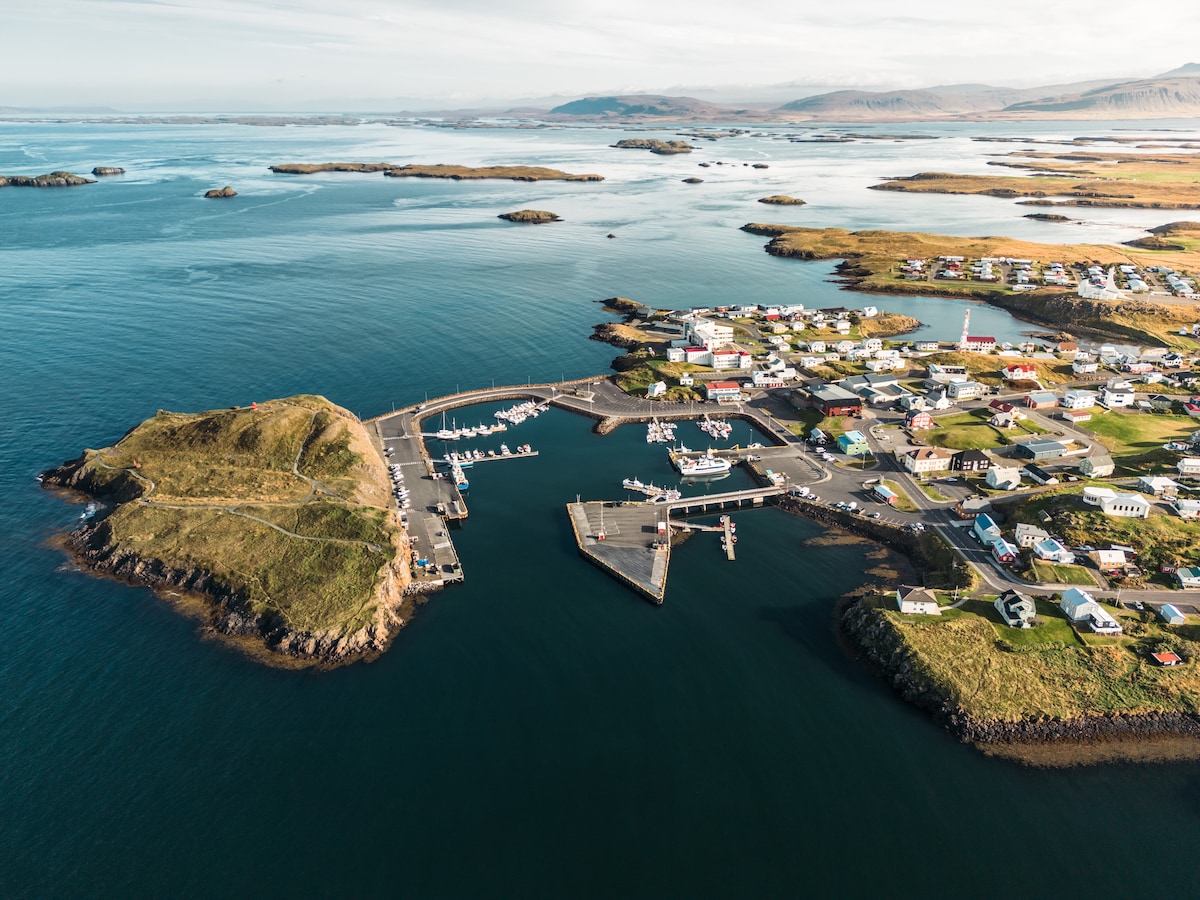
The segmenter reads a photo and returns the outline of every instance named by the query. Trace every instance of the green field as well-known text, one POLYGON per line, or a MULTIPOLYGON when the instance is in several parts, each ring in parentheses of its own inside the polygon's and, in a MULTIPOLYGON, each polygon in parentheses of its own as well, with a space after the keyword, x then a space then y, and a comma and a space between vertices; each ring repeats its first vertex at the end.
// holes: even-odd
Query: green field
POLYGON ((1095 586, 1097 582, 1087 569, 1082 566, 1059 564, 1041 560, 1033 560, 1031 566, 1033 577, 1038 581, 1044 583, 1058 583, 1070 585, 1080 585, 1095 586))
POLYGON ((1116 464, 1128 466, 1136 465, 1140 462, 1173 462, 1176 457, 1161 449, 1169 441, 1186 441, 1200 426, 1200 421, 1186 416, 1114 410, 1096 413, 1091 420, 1082 426, 1096 434, 1097 438, 1110 452, 1116 464))
POLYGON ((1000 430, 990 425, 987 420, 991 416, 985 409, 934 418, 935 427, 921 434, 923 439, 931 445, 947 449, 962 450, 974 449, 985 450, 1010 444, 1011 440, 1000 430))

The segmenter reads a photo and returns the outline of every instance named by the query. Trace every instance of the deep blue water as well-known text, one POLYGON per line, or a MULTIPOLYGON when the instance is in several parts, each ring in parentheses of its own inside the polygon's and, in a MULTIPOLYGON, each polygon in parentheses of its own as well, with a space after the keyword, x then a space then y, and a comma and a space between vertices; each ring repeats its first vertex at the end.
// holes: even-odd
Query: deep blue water
MULTIPOLYGON (((856 301, 827 283, 833 264, 771 259, 739 226, 750 220, 1064 239, 1126 240, 1163 216, 1095 210, 1076 232, 1020 218, 1024 209, 994 198, 927 198, 863 191, 876 177, 928 169, 985 171, 973 133, 1073 136, 1107 126, 935 126, 939 141, 821 146, 759 137, 706 145, 690 158, 611 150, 617 129, 455 132, 385 128, 116 127, 0 124, 0 172, 18 174, 122 164, 130 174, 82 189, 0 190, 0 896, 163 895, 658 896, 941 895, 1132 896, 1154 883, 1186 894, 1200 886, 1185 845, 1200 823, 1200 769, 1194 764, 1037 771, 986 758, 950 739, 843 655, 831 626, 834 599, 863 579, 862 546, 812 546, 818 527, 766 509, 739 515, 738 562, 726 563, 712 536, 696 536, 674 552, 665 606, 653 609, 576 556, 562 506, 576 497, 618 496, 621 478, 666 479, 664 453, 631 428, 596 438, 588 421, 556 411, 508 435, 542 450, 541 457, 473 468, 470 519, 455 535, 468 581, 433 598, 380 661, 323 674, 269 670, 212 641, 149 592, 71 571, 45 541, 74 523, 80 510, 37 488, 34 475, 89 446, 104 446, 158 408, 196 410, 317 391, 362 415, 465 387, 602 373, 615 351, 585 338, 602 315, 592 301, 619 294, 666 307, 753 301, 828 306, 856 301), (603 184, 450 183, 349 175, 291 178, 267 173, 269 163, 331 159, 540 164, 607 175, 603 184), (535 229, 496 221, 500 211, 548 207, 567 221, 535 229), (810 200, 799 209, 761 207, 756 197, 786 191, 810 200), (239 198, 203 201, 203 190, 231 183, 239 198), (1180 853, 1163 852, 1164 834, 1182 840, 1180 853), (697 169, 701 159, 738 164, 697 169)), ((949 300, 878 300, 878 306, 916 314, 940 337, 957 335, 964 306, 949 300)), ((1011 340, 1028 326, 974 305, 973 326, 1011 340)))

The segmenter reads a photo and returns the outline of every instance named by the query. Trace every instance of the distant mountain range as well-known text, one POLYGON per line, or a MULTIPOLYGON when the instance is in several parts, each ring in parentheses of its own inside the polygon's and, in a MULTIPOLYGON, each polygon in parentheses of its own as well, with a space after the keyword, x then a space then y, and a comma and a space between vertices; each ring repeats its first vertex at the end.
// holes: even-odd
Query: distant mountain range
POLYGON ((1200 117, 1200 63, 1190 63, 1153 78, 1138 80, 1103 80, 1021 89, 975 84, 946 85, 914 90, 881 91, 841 90, 806 97, 776 106, 764 105, 735 106, 719 104, 688 97, 642 94, 587 97, 559 105, 545 112, 548 119, 646 121, 768 121, 772 120, 845 121, 903 121, 965 118, 996 119, 1037 118, 1159 118, 1200 117))

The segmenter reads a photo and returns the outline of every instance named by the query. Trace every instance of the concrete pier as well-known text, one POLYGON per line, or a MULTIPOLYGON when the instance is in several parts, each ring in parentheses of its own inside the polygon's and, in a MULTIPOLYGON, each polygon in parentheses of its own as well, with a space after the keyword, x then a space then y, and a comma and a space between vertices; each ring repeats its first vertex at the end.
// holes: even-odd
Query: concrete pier
MULTIPOLYGON (((673 512, 730 508, 744 505, 761 506, 766 500, 784 494, 783 488, 771 486, 689 498, 666 503, 595 501, 570 503, 567 508, 578 547, 583 556, 656 604, 661 605, 665 594, 672 527, 678 527, 671 517, 673 512)), ((726 554, 729 559, 734 559, 732 533, 728 521, 719 528, 726 536, 726 554)))

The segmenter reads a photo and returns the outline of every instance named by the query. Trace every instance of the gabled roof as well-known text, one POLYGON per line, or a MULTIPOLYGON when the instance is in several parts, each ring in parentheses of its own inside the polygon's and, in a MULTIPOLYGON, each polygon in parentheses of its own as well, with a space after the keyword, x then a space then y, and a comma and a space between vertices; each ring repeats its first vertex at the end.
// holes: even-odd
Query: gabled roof
POLYGON ((936 604, 937 600, 936 596, 929 590, 923 587, 904 585, 900 585, 897 590, 898 597, 902 601, 909 600, 930 602, 936 604))

